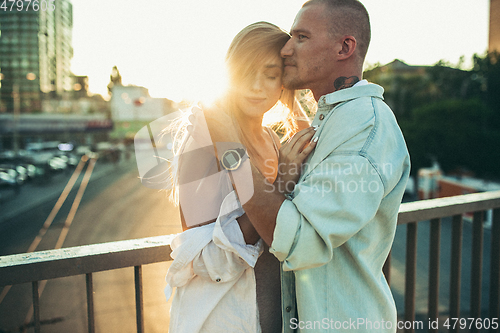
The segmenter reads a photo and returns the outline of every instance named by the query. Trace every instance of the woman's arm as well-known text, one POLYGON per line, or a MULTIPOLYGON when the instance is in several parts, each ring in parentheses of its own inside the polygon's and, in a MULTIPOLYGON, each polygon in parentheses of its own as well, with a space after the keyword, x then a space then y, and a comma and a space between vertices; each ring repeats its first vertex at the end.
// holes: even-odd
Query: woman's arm
MULTIPOLYGON (((179 158, 179 197, 184 200, 180 200, 180 216, 182 228, 184 230, 215 222, 226 191, 228 189, 217 188, 218 182, 214 182, 206 177, 216 177, 216 173, 220 172, 218 161, 211 137, 216 136, 209 128, 215 128, 220 129, 221 123, 220 119, 214 122, 213 112, 204 112, 198 109, 196 113, 190 117, 191 126, 188 130, 194 138, 186 145, 185 152, 179 158), (205 214, 206 220, 200 216, 196 216, 195 220, 202 223, 193 223, 193 210, 205 214), (198 181, 197 186, 193 187, 188 185, 193 181, 198 181), (186 219, 189 215, 191 223, 186 223, 186 219), (191 210, 188 212, 183 212, 183 208, 191 210), (215 199, 220 197, 220 202, 215 199)), ((239 225, 247 244, 255 244, 260 238, 246 214, 237 219, 239 225)), ((225 125, 227 126, 229 121, 226 119, 225 125)))
POLYGON ((244 237, 246 244, 250 244, 252 245, 256 243, 260 238, 259 234, 257 232, 251 222, 246 213, 237 219, 239 225, 244 237))
MULTIPOLYGON (((238 218, 237 220, 245 240, 246 244, 250 244, 252 245, 256 243, 260 238, 260 237, 253 226, 251 222, 246 214, 245 214, 238 218)), ((186 224, 183 212, 182 211, 182 207, 180 207, 180 216, 182 228, 183 231, 203 225, 215 222, 216 219, 211 220, 199 225, 188 227, 186 224)))

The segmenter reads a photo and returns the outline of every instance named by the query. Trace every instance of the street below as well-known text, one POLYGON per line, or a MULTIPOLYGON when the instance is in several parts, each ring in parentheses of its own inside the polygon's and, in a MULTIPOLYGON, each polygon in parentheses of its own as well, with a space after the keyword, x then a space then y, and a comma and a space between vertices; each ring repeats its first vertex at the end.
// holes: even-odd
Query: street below
MULTIPOLYGON (((177 233, 181 231, 177 208, 169 202, 166 192, 146 188, 140 183, 135 161, 123 161, 117 164, 101 163, 98 158, 94 171, 63 244, 62 248, 177 233)), ((95 324, 97 332, 136 332, 134 286, 134 268, 116 270, 94 273, 94 284, 95 324)), ((87 321, 85 275, 51 280, 47 282, 40 299, 40 306, 42 325, 42 332, 87 332, 87 321)), ((0 225, 0 254, 4 255, 25 252, 38 234, 56 202, 56 198, 20 214, 0 225)), ((165 300, 163 289, 166 284, 164 278, 170 263, 161 263, 143 266, 144 319, 146 332, 165 332, 168 326, 169 312, 169 304, 165 300)), ((0 332, 19 332, 30 312, 31 302, 31 284, 14 285, 0 302, 0 332)), ((54 249, 84 174, 84 169, 77 182, 48 230, 35 251, 54 249)), ((19 195, 11 199, 21 203, 43 184, 29 184, 33 189, 23 188, 19 195)), ((55 176, 53 181, 58 182, 61 193, 71 173, 55 176)), ((13 203, 5 202, 0 207, 7 206, 13 203)), ((26 332, 33 332, 32 327, 26 332)))

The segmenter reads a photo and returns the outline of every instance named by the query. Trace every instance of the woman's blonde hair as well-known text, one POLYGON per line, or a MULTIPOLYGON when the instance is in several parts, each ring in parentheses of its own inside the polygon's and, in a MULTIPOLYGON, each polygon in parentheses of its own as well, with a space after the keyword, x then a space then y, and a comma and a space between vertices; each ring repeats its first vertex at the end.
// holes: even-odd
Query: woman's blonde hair
MULTIPOLYGON (((256 22, 242 29, 233 39, 226 54, 226 61, 229 83, 229 87, 239 84, 253 75, 257 68, 270 57, 275 55, 279 56, 282 48, 290 38, 289 34, 277 26, 268 22, 256 22)), ((281 141, 286 140, 296 132, 298 128, 292 113, 296 99, 294 90, 283 89, 281 96, 275 106, 265 114, 262 125, 270 127, 281 135, 281 141)), ((172 189, 170 197, 171 201, 178 204, 178 176, 179 156, 184 148, 183 144, 187 140, 188 113, 186 115, 174 122, 166 131, 173 133, 173 152, 175 157, 171 169, 171 175, 172 189)), ((230 113, 233 108, 231 88, 229 88, 222 103, 228 107, 230 113)))
MULTIPOLYGON (((226 64, 228 72, 230 86, 239 84, 243 81, 252 76, 257 68, 266 60, 273 56, 280 56, 280 51, 290 38, 290 35, 285 31, 272 23, 261 21, 249 25, 242 29, 234 38, 228 49, 226 56, 226 64)), ((292 111, 296 102, 294 90, 283 89, 280 98, 274 107, 264 115, 263 126, 271 127, 276 131, 281 134, 282 141, 287 139, 297 131, 297 125, 295 120, 292 115, 292 111)))

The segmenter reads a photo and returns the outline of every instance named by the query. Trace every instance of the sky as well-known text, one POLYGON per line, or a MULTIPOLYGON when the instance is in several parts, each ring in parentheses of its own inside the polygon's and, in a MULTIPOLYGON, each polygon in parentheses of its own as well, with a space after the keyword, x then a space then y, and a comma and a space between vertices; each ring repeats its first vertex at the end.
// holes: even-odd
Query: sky
MULTIPOLYGON (((225 53, 233 37, 246 25, 259 21, 269 21, 289 31, 296 14, 305 0, 142 0, 71 0, 73 7, 73 47, 72 72, 78 75, 88 75, 90 92, 107 96, 107 86, 113 65, 118 67, 124 83, 147 87, 152 97, 163 97, 178 101, 185 99, 207 99, 219 93, 223 86, 225 53)), ((432 65, 442 59, 456 65, 462 55, 466 57, 465 67, 470 66, 473 53, 484 54, 488 44, 489 0, 361 0, 370 14, 372 37, 366 60, 365 66, 388 63, 395 59, 399 59, 411 65, 432 65)))

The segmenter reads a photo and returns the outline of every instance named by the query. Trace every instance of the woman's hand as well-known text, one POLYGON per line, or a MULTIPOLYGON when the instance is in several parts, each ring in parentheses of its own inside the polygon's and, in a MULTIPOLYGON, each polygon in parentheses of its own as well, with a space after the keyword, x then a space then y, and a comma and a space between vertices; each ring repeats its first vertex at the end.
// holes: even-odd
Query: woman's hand
POLYGON ((312 127, 309 127, 297 133, 287 142, 280 148, 278 171, 277 177, 274 183, 280 193, 285 194, 292 192, 300 176, 302 169, 302 164, 315 147, 317 142, 317 137, 311 141, 312 137, 316 132, 316 128, 312 127))

